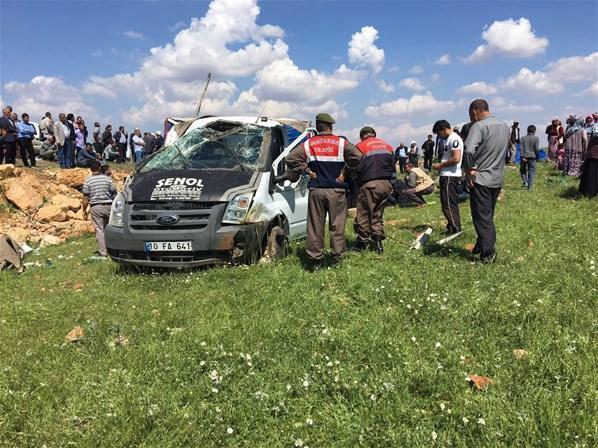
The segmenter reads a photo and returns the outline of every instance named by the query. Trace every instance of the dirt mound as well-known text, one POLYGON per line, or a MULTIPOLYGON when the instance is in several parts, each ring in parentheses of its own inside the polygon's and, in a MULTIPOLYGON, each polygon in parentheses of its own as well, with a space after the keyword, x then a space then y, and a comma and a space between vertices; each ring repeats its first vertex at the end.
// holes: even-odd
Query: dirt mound
MULTIPOLYGON (((77 169, 63 170, 56 168, 44 169, 16 168, 12 165, 0 165, 0 234, 6 234, 20 243, 37 243, 44 245, 60 244, 68 238, 94 232, 94 228, 90 221, 83 220, 83 212, 81 208, 82 195, 80 191, 85 180, 90 174, 88 169, 77 169)), ((113 170, 113 176, 117 189, 121 189, 129 172, 113 170)))

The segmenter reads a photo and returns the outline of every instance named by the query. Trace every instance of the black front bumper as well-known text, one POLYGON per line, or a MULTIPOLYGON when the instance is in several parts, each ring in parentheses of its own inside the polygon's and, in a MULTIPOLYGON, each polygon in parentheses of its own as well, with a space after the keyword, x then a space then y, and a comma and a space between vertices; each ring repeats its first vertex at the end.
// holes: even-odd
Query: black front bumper
POLYGON ((151 210, 134 211, 135 204, 126 204, 124 227, 106 226, 105 235, 108 253, 112 260, 123 264, 139 266, 163 268, 188 268, 211 265, 249 262, 257 258, 261 252, 267 223, 251 223, 240 225, 230 225, 222 224, 222 219, 227 203, 217 203, 201 209, 185 210, 178 210, 170 204, 164 204, 165 209, 155 208, 161 204, 152 204, 151 210), (193 251, 177 252, 146 252, 145 242, 161 242, 163 241, 191 241, 193 251), (184 217, 179 224, 171 226, 161 226, 155 222, 155 217, 165 210, 184 217))

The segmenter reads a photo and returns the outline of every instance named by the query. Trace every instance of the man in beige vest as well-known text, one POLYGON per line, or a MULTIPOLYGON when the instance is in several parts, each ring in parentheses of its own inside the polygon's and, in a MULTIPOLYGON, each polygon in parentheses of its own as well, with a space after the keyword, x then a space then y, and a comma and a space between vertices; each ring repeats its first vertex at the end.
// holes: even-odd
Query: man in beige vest
POLYGON ((422 206, 426 204, 426 202, 422 196, 432 194, 434 190, 434 180, 423 170, 414 166, 411 162, 406 165, 407 174, 405 181, 409 188, 405 189, 399 191, 399 195, 418 206, 422 206))

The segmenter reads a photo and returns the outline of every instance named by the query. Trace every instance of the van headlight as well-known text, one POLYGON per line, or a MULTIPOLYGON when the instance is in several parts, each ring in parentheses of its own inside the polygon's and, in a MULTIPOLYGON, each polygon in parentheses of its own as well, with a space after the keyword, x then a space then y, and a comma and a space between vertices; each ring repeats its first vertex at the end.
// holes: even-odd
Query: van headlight
POLYGON ((250 208, 253 196, 253 193, 244 193, 237 196, 230 201, 224 214, 222 222, 226 224, 241 224, 245 219, 250 208))
POLYGON ((118 193, 118 194, 113 202, 111 207, 111 211, 109 220, 109 224, 118 227, 123 227, 124 215, 125 198, 122 193, 118 193))

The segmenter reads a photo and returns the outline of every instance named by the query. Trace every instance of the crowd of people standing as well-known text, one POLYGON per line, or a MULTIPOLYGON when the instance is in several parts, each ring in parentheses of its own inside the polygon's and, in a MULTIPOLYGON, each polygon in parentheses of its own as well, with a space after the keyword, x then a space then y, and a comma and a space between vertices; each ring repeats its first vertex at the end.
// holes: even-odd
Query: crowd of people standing
POLYGON ((31 121, 28 113, 22 113, 20 118, 11 106, 4 106, 0 120, 0 163, 15 164, 19 153, 24 167, 36 167, 36 155, 33 143, 35 139, 40 140, 39 157, 44 160, 57 162, 60 168, 89 167, 90 160, 121 163, 129 162, 138 163, 146 156, 164 147, 164 138, 159 130, 154 133, 146 132, 142 135, 138 128, 130 136, 123 125, 113 134, 111 124, 106 125, 102 133, 99 121, 95 122, 91 135, 83 118, 70 113, 60 113, 56 122, 48 111, 38 123, 39 132, 31 121))

